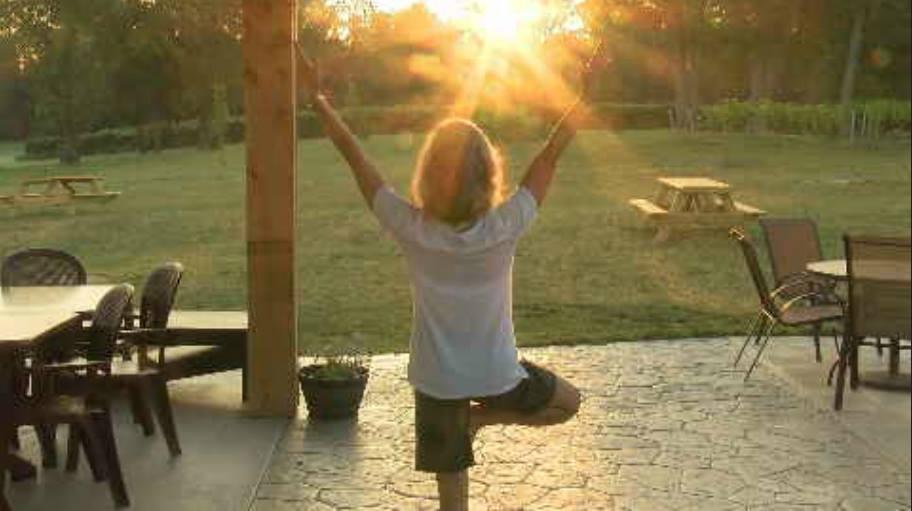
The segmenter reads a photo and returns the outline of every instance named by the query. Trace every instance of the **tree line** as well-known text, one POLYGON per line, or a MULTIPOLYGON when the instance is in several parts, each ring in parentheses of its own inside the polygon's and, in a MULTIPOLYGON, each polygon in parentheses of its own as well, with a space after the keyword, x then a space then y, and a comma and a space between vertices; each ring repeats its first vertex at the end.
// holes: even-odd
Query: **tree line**
MULTIPOLYGON (((299 2, 299 42, 323 64, 329 90, 340 105, 456 104, 466 100, 466 82, 481 80, 472 106, 550 111, 562 100, 542 75, 542 68, 572 85, 581 62, 599 39, 611 49, 614 61, 595 91, 596 100, 617 103, 658 103, 672 105, 673 124, 692 128, 700 106, 726 100, 848 104, 856 98, 909 98, 912 4, 906 0, 555 0, 535 0, 548 15, 539 19, 521 51, 482 56, 483 36, 442 21, 421 3, 393 13, 381 11, 371 0, 303 0, 299 2)), ((201 146, 217 145, 219 124, 243 112, 241 0, 4 0, 0 5, 0 139, 54 134, 66 141, 66 158, 78 158, 79 134, 104 128, 137 127, 153 133, 156 125, 196 119, 201 146)))

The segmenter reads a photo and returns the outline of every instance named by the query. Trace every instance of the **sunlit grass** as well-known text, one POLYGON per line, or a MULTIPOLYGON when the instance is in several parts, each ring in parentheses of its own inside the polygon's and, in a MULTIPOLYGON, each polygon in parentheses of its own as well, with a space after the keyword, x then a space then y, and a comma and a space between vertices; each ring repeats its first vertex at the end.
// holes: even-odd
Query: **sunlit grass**
MULTIPOLYGON (((779 215, 807 215, 818 221, 827 257, 841 256, 840 236, 846 231, 910 232, 910 142, 883 142, 876 148, 847 146, 844 142, 818 138, 701 134, 688 136, 662 131, 639 132, 584 132, 565 155, 553 188, 533 228, 520 244, 515 265, 515 313, 519 342, 525 345, 741 334, 756 303, 743 264, 731 242, 721 235, 692 235, 658 246, 625 201, 632 197, 652 197, 656 177, 664 175, 707 175, 733 184, 736 198, 779 215)), ((0 209, 0 254, 25 246, 56 246, 76 253, 96 280, 129 281, 139 287, 149 269, 166 260, 181 260, 188 269, 178 297, 177 307, 218 309, 245 307, 244 169, 243 146, 230 146, 219 153, 185 149, 145 155, 125 154, 86 158, 81 168, 71 169, 51 164, 13 162, 14 147, 0 144, 0 194, 12 193, 21 178, 47 174, 94 173, 104 175, 108 187, 124 194, 107 205, 84 205, 72 213, 60 208, 21 210, 0 209)), ((326 140, 300 142, 298 275, 300 333, 303 348, 357 337, 377 351, 406 350, 409 327, 409 292, 403 262, 394 244, 382 235, 355 188, 345 166, 326 140)), ((405 191, 420 138, 375 136, 365 144, 397 189, 405 191)), ((528 141, 504 148, 515 181, 539 144, 528 141)))

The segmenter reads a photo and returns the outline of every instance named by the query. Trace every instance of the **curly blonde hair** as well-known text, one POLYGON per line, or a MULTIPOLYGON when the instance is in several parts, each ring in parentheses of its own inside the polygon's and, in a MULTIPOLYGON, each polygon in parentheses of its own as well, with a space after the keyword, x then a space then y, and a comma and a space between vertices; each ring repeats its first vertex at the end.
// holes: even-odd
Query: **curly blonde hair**
POLYGON ((457 226, 472 222, 503 201, 505 190, 505 173, 499 153, 481 129, 469 120, 458 118, 450 118, 441 122, 430 131, 419 154, 411 185, 411 193, 414 204, 431 217, 447 224, 457 226))

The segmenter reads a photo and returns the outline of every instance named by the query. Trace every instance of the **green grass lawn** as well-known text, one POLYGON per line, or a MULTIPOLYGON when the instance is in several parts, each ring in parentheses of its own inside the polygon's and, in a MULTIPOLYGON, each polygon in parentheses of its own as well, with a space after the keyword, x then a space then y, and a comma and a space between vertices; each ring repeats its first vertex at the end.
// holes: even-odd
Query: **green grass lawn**
MULTIPOLYGON (((662 131, 582 133, 562 161, 558 177, 534 227, 519 245, 514 272, 515 317, 519 344, 584 343, 742 333, 757 301, 735 245, 722 234, 694 234, 658 246, 627 203, 628 198, 653 196, 658 176, 706 175, 731 183, 737 199, 779 215, 812 216, 819 224, 826 257, 841 257, 841 236, 845 231, 910 232, 910 140, 880 141, 877 146, 849 147, 844 141, 790 136, 688 135, 662 131)), ((27 246, 60 247, 79 256, 95 280, 128 281, 139 287, 150 268, 166 260, 179 260, 188 268, 178 296, 177 307, 215 309, 245 307, 244 146, 231 146, 215 153, 189 149, 142 155, 133 153, 86 158, 78 169, 63 168, 51 162, 15 162, 18 145, 0 143, 0 194, 12 193, 21 178, 55 174, 96 173, 104 176, 109 189, 122 191, 122 197, 106 205, 20 210, 0 209, 0 254, 27 246)), ((364 206, 343 163, 326 140, 306 140, 299 144, 298 208, 299 221, 298 266, 301 346, 304 351, 332 343, 362 343, 373 351, 406 351, 411 307, 403 263, 393 242, 385 238, 364 206)), ((365 145, 398 190, 405 191, 420 137, 374 136, 365 145)), ((520 143, 505 148, 515 180, 538 144, 520 143)))

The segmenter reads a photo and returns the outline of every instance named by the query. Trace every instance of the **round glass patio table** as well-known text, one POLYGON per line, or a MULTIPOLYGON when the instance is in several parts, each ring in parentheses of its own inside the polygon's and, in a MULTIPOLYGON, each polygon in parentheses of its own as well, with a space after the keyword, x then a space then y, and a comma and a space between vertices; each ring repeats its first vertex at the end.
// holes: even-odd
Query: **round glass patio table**
MULTIPOLYGON (((889 345, 889 370, 866 371, 860 378, 860 383, 866 386, 883 389, 907 391, 912 392, 912 373, 904 373, 899 370, 900 361, 899 340, 890 338, 889 345)), ((848 277, 847 263, 845 259, 834 259, 807 263, 806 268, 809 273, 827 277, 840 282, 847 281, 848 277)), ((900 279, 908 279, 909 268, 895 264, 884 266, 885 272, 891 273, 895 272, 900 279)))
POLYGON ((812 262, 807 264, 807 268, 808 272, 818 275, 828 277, 839 281, 843 281, 847 280, 847 264, 845 259, 836 259, 834 260, 827 260, 812 262))

